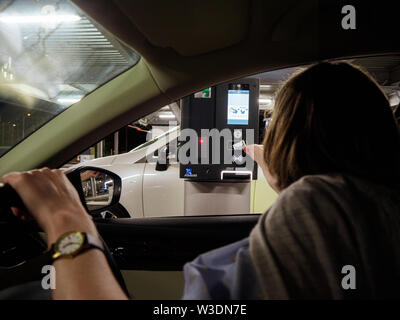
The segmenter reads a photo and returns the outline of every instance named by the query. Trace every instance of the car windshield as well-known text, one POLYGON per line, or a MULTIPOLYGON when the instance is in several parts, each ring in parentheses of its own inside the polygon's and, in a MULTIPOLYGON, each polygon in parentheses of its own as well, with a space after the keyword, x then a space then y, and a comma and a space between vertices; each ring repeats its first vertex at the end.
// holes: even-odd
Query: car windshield
POLYGON ((80 10, 69 1, 39 1, 15 0, 13 1, 0 1, 0 156, 51 119, 73 104, 79 101, 86 95, 111 79, 137 63, 139 59, 139 55, 124 45, 99 25, 90 19, 80 10))

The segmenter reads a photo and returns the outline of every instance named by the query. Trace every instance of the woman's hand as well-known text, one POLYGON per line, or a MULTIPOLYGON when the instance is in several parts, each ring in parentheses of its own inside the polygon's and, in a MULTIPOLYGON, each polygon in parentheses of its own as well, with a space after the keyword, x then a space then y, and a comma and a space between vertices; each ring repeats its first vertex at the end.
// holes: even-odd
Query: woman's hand
POLYGON ((264 149, 263 145, 252 144, 252 145, 245 146, 243 149, 261 168, 266 179, 268 183, 275 191, 279 193, 280 189, 277 187, 277 182, 276 178, 273 177, 269 171, 266 163, 264 160, 264 149))
POLYGON ((78 193, 65 175, 61 170, 52 170, 45 168, 40 170, 34 170, 26 172, 15 172, 7 174, 2 178, 2 182, 10 184, 19 195, 29 212, 22 212, 20 209, 12 208, 14 214, 25 219, 29 216, 33 217, 47 234, 49 245, 55 242, 59 236, 68 231, 79 231, 97 235, 97 229, 81 203, 78 193))
POLYGON ((244 151, 255 161, 256 161, 258 165, 262 166, 265 162, 264 161, 264 149, 263 145, 252 144, 244 147, 244 151))

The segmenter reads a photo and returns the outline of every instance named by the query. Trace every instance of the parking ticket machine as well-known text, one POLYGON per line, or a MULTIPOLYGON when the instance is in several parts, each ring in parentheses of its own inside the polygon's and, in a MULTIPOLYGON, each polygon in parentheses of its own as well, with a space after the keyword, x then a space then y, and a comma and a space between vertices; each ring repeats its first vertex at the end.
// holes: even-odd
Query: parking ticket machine
POLYGON ((200 214, 201 203, 208 203, 210 207, 210 201, 218 205, 205 214, 217 213, 217 211, 229 213, 244 213, 249 210, 250 196, 250 184, 251 180, 257 179, 257 164, 243 151, 243 147, 250 144, 258 143, 259 110, 258 106, 259 90, 259 79, 247 78, 222 84, 204 90, 186 97, 182 100, 181 111, 181 145, 179 154, 180 168, 180 178, 185 180, 185 214, 200 214))

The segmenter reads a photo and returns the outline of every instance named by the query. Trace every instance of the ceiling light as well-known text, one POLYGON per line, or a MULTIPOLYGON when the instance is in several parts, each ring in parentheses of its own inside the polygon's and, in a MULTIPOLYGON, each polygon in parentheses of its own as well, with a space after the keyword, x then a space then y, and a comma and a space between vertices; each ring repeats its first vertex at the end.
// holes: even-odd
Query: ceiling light
POLYGON ((270 98, 260 98, 259 100, 259 104, 270 104, 272 103, 272 99, 270 98))
POLYGON ((71 22, 75 22, 81 20, 81 17, 76 15, 28 15, 24 16, 0 16, 0 22, 14 24, 12 23, 18 24, 41 23, 52 24, 56 23, 71 22))
POLYGON ((62 104, 72 104, 80 101, 82 99, 80 98, 60 98, 56 100, 58 101, 57 102, 61 103, 62 104))
POLYGON ((158 118, 159 117, 161 119, 171 119, 175 118, 174 114, 170 113, 162 113, 164 114, 159 114, 158 118))
POLYGON ((391 107, 395 107, 395 106, 399 105, 400 101, 400 95, 396 93, 395 93, 389 96, 389 102, 391 107))

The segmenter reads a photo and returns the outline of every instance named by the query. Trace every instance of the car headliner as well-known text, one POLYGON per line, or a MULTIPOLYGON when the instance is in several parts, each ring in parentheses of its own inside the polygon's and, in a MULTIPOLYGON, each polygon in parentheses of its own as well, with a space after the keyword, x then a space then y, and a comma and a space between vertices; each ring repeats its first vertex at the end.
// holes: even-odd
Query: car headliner
POLYGON ((173 2, 150 0, 99 0, 95 1, 73 0, 78 6, 122 41, 143 56, 138 64, 93 92, 49 122, 16 146, 0 159, 0 175, 13 170, 26 170, 42 166, 57 167, 91 145, 125 125, 173 101, 210 85, 256 73, 333 58, 341 58, 400 52, 400 42, 393 41, 388 31, 396 29, 396 14, 386 6, 371 7, 365 2, 359 2, 357 11, 359 24, 356 30, 343 30, 340 26, 342 1, 254 0, 232 0, 228 1, 206 0, 177 0, 173 2), (368 19, 362 17, 362 13, 368 13, 368 19))

